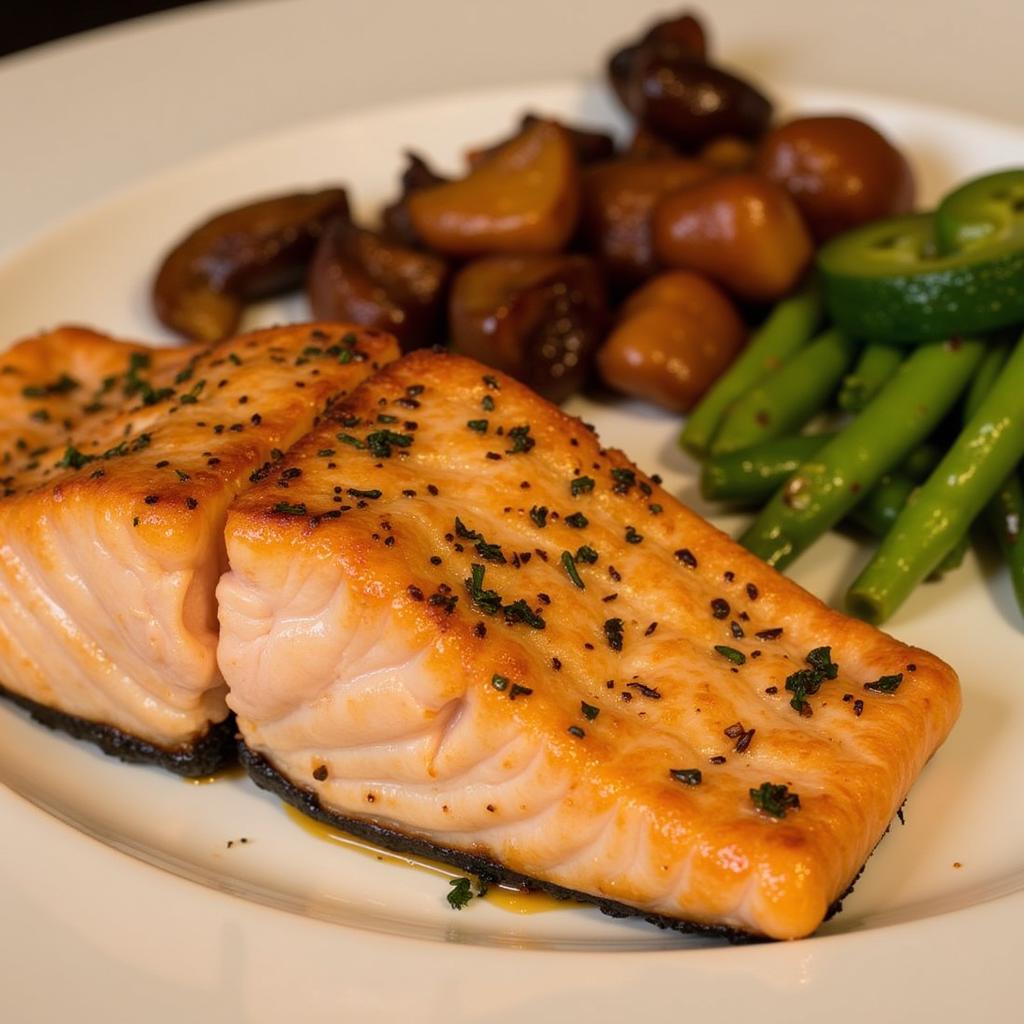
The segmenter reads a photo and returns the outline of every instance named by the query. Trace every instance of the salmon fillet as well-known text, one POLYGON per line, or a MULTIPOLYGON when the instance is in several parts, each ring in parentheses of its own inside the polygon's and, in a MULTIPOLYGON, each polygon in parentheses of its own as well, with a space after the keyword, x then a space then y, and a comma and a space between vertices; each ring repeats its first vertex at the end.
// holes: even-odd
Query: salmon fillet
POLYGON ((0 686, 49 724, 61 725, 127 758, 151 757, 185 773, 204 773, 226 744, 198 753, 205 735, 228 715, 224 683, 216 663, 215 585, 225 566, 223 529, 228 505, 254 474, 313 426, 329 404, 399 353, 392 339, 338 326, 314 325, 260 331, 211 347, 154 349, 77 328, 63 328, 22 342, 0 356, 0 686))
POLYGON ((392 364, 365 383, 289 453, 268 479, 238 497, 226 521, 229 570, 218 585, 221 631, 218 657, 254 775, 306 808, 398 845, 429 846, 463 867, 481 864, 587 896, 617 913, 629 910, 664 923, 792 939, 812 933, 853 881, 925 763, 950 731, 961 705, 957 676, 943 661, 834 611, 756 559, 676 500, 617 451, 604 449, 591 430, 504 375, 455 355, 417 352, 392 364))

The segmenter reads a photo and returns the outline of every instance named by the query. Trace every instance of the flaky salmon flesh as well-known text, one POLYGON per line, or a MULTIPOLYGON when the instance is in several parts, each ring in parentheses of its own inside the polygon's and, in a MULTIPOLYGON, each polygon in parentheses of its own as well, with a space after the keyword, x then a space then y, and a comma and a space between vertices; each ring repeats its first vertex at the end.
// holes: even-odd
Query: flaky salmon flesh
POLYGON ((276 773, 331 813, 449 851, 462 851, 515 873, 672 921, 784 939, 811 934, 853 880, 960 710, 956 673, 938 659, 828 608, 687 509, 618 451, 604 449, 592 431, 509 378, 458 356, 419 351, 391 364, 342 403, 229 511, 226 530, 229 570, 218 585, 221 666, 244 744, 276 773))
POLYGON ((314 424, 330 403, 399 353, 393 339, 348 328, 309 325, 260 331, 211 347, 154 349, 77 328, 64 328, 24 341, 0 356, 0 683, 10 695, 169 751, 186 749, 228 715, 224 681, 216 663, 217 618, 214 586, 226 565, 223 531, 227 508, 236 494, 314 424))

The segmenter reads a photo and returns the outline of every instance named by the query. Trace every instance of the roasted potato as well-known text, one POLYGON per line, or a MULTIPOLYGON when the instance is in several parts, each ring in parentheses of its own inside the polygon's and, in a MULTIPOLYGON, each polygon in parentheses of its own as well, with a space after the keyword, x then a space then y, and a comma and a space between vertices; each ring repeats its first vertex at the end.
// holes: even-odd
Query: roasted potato
POLYGON ((761 302, 780 298, 798 282, 814 254, 811 238, 794 203, 782 188, 759 176, 749 173, 725 175, 666 196, 656 206, 652 223, 655 255, 666 266, 707 274, 737 296, 761 302))
POLYGON ((449 322, 452 348, 518 378, 552 401, 562 401, 581 387, 587 377, 607 323, 607 301, 601 275, 593 259, 574 255, 505 255, 482 258, 468 264, 457 274, 451 289, 449 322))
POLYGON ((309 270, 307 290, 315 319, 346 321, 392 333, 406 351, 440 341, 448 267, 441 257, 386 241, 380 234, 357 227, 346 219, 338 219, 329 224, 318 245, 309 270))
POLYGON ((455 256, 468 256, 496 252, 554 252, 563 247, 575 230, 580 202, 579 168, 572 144, 565 130, 551 121, 538 121, 469 172, 465 179, 416 191, 408 199, 413 230, 431 249, 455 256))
POLYGON ((762 174, 785 188, 800 209, 816 239, 822 241, 866 222, 909 212, 914 208, 915 180, 908 161, 881 133, 862 120, 843 116, 815 116, 795 119, 774 129, 763 138, 757 150, 755 168, 762 174))
MULTIPOLYGON (((615 148, 612 136, 604 132, 569 124, 552 119, 548 119, 551 123, 559 125, 567 135, 580 166, 609 159, 614 156, 615 148)), ((494 155, 504 146, 543 120, 539 115, 529 112, 522 116, 517 132, 498 143, 486 147, 470 149, 465 158, 471 167, 475 167, 494 155)))
POLYGON ((326 223, 335 217, 348 217, 348 205, 345 190, 332 187, 319 192, 278 196, 244 205, 216 215, 192 231, 168 253, 161 264, 152 287, 152 300, 157 317, 167 326, 193 340, 212 342, 229 337, 237 328, 245 302, 275 294, 301 283, 310 257, 326 223))
POLYGON ((633 285, 652 274, 656 268, 651 229, 653 212, 658 200, 678 189, 711 179, 716 172, 708 165, 681 157, 664 157, 650 160, 621 159, 587 168, 583 178, 583 234, 590 248, 601 260, 613 282, 633 285))
POLYGON ((400 178, 401 192, 398 198, 381 210, 382 233, 387 240, 409 247, 418 247, 422 244, 412 225, 409 209, 409 197, 414 193, 425 188, 446 183, 448 179, 436 173, 421 156, 409 150, 405 154, 407 164, 400 178))
POLYGON ((740 351, 746 335, 745 326, 729 299, 709 280, 687 271, 674 271, 658 275, 631 296, 620 312, 619 322, 597 354, 597 364, 604 382, 612 389, 657 403, 674 412, 687 412, 740 351))

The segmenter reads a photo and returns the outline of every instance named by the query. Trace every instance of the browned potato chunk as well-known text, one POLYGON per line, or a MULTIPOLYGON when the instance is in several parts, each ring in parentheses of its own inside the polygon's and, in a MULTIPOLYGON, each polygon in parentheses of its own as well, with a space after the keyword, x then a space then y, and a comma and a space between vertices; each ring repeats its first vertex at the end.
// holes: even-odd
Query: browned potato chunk
POLYGON ((417 191, 408 200, 413 229, 429 248, 446 254, 466 256, 495 252, 553 252, 565 245, 575 229, 579 205, 579 172, 573 147, 564 129, 551 122, 540 120, 471 171, 465 179, 417 191))
POLYGON ((744 171, 750 168, 754 161, 755 151, 752 144, 735 136, 720 136, 707 144, 700 152, 697 158, 723 172, 733 172, 744 171))
POLYGON ((659 199, 680 188, 708 180, 716 173, 707 165, 681 157, 665 157, 651 160, 624 159, 593 166, 583 174, 583 227, 590 247, 601 259, 612 280, 632 284, 652 274, 657 269, 652 242, 651 224, 654 208, 659 199))
POLYGON ((194 230, 169 252, 161 265, 153 284, 152 297, 156 314, 163 324, 193 340, 212 342, 228 337, 236 330, 245 302, 286 290, 302 281, 309 259, 327 221, 348 214, 347 196, 342 188, 333 188, 314 193, 285 195, 259 201, 218 214, 194 230))
POLYGON ((728 298, 714 285, 701 276, 681 270, 658 275, 631 297, 621 311, 620 321, 598 353, 598 366, 604 382, 615 390, 656 403, 675 412, 687 412, 731 362, 745 342, 745 326, 728 298))
MULTIPOLYGON (((609 159, 614 156, 615 149, 612 137, 604 132, 560 122, 554 119, 548 119, 551 123, 559 125, 567 135, 580 166, 609 159)), ((544 119, 535 114, 528 112, 521 119, 518 131, 511 137, 491 146, 471 149, 465 154, 470 167, 475 167, 494 155, 503 147, 544 119)))
POLYGON ((412 225, 409 209, 409 198, 415 192, 432 186, 445 183, 449 180, 435 172, 422 157, 408 150, 405 155, 407 164, 400 178, 401 193, 397 199, 383 209, 381 213, 382 232, 387 240, 410 247, 419 247, 421 242, 412 225))
POLYGON ((453 349, 490 365, 521 380, 552 401, 562 401, 581 387, 588 375, 605 328, 607 316, 606 298, 600 272, 592 259, 574 255, 491 256, 471 262, 456 276, 451 290, 449 322, 453 349))
POLYGON ((914 176, 905 157, 877 130, 859 119, 841 116, 800 117, 773 130, 760 142, 755 168, 788 191, 800 209, 816 238, 821 241, 866 222, 908 212, 913 209, 915 196, 914 176))
POLYGON ((440 340, 445 287, 448 276, 448 265, 440 257, 385 241, 380 235, 357 227, 344 218, 331 223, 323 234, 310 267, 307 287, 314 318, 320 320, 341 320, 389 332, 398 339, 404 350, 425 346, 440 340))
POLYGON ((814 254, 811 239, 799 213, 785 190, 754 174, 731 174, 670 194, 659 202, 653 217, 654 251, 664 265, 704 273, 719 282, 735 295, 748 299, 764 301, 780 298, 798 282, 814 254))

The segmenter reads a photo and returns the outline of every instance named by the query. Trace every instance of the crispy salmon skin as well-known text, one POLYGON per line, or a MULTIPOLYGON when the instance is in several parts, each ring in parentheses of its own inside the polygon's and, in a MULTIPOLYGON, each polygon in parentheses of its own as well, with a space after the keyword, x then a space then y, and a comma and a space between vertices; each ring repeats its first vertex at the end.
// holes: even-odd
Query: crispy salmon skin
POLYGON ((619 452, 604 449, 592 431, 501 374, 458 356, 417 351, 372 377, 294 448, 268 478, 236 500, 226 523, 230 570, 219 584, 221 631, 219 658, 242 737, 255 758, 338 816, 495 863, 518 874, 681 923, 778 938, 807 936, 850 885, 924 765, 951 729, 961 705, 957 675, 939 659, 836 612, 766 566, 684 506, 619 452))
POLYGON ((226 719, 225 688, 215 658, 217 621, 213 590, 225 564, 223 529, 227 507, 236 494, 314 424, 327 407, 398 352, 392 339, 336 325, 307 325, 255 332, 209 348, 154 349, 77 328, 63 328, 22 342, 0 356, 0 683, 8 694, 42 710, 41 718, 98 739, 107 730, 112 752, 178 752, 176 771, 205 770, 186 755, 212 725, 226 719))

